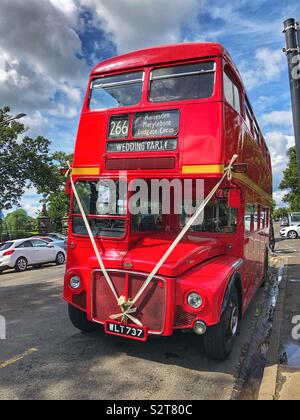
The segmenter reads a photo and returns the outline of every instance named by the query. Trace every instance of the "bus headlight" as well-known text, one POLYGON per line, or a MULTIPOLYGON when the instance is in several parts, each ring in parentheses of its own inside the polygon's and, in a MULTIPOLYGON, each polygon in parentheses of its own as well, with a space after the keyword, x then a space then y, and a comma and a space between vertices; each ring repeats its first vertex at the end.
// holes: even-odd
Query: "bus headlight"
POLYGON ((190 294, 189 294, 187 298, 187 301, 190 307, 191 307, 194 309, 198 309, 202 306, 203 302, 203 300, 201 296, 198 293, 194 292, 190 294))
POLYGON ((79 276, 72 276, 69 281, 69 283, 70 287, 74 290, 79 290, 81 287, 81 280, 79 276))

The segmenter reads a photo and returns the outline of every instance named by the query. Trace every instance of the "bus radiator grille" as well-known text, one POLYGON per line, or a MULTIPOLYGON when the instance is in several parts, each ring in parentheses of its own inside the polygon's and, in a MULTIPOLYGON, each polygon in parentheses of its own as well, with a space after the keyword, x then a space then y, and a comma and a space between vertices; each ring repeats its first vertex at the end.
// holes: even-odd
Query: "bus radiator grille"
MULTIPOLYGON (((149 333, 158 334, 162 334, 164 330, 166 314, 166 285, 164 281, 160 279, 154 278, 144 293, 136 303, 137 311, 133 316, 141 321, 143 325, 149 329, 149 333)), ((106 280, 101 272, 94 272, 93 296, 92 300, 93 304, 92 311, 94 321, 103 323, 109 320, 111 315, 118 314, 121 312, 106 280)), ((109 274, 119 297, 123 295, 132 299, 136 296, 148 275, 125 272, 110 271, 109 274)))

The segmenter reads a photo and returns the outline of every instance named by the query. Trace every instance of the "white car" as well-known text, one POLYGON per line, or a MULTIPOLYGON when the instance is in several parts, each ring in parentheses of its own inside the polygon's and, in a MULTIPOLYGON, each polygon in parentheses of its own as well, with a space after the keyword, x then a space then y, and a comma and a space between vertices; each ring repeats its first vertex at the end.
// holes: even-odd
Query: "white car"
POLYGON ((0 273, 6 269, 13 268, 18 272, 23 272, 27 270, 28 266, 39 266, 46 263, 56 263, 57 265, 61 265, 65 263, 66 257, 65 251, 61 248, 52 244, 49 244, 43 240, 30 238, 21 240, 9 241, 0 245, 0 273))
POLYGON ((296 238, 300 237, 300 224, 296 225, 298 226, 292 226, 284 228, 280 230, 280 234, 282 238, 294 239, 298 239, 296 238))

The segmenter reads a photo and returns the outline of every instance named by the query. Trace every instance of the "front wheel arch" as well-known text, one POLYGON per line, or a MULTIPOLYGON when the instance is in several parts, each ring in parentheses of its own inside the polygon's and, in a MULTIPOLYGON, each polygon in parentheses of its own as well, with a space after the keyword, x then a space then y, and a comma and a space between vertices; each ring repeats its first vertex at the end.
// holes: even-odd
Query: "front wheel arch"
POLYGON ((221 319, 223 314, 226 309, 227 303, 232 289, 235 288, 237 289, 239 300, 239 310, 240 308, 239 319, 241 320, 243 316, 243 291, 241 278, 239 272, 235 272, 231 277, 226 289, 223 300, 221 313, 220 318, 221 319))

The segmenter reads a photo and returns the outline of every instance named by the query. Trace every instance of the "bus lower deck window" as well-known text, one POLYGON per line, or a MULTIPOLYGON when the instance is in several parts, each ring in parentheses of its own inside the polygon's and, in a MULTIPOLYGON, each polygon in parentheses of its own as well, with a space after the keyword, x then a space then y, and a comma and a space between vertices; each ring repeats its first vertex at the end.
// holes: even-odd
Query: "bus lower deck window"
MULTIPOLYGON (((237 209, 230 209, 228 206, 228 202, 225 198, 224 200, 218 199, 220 200, 212 200, 201 215, 199 216, 199 220, 195 222, 191 229, 192 232, 215 233, 223 233, 232 234, 236 233, 237 227, 237 209)), ((181 220, 181 228, 183 228, 189 219, 191 215, 187 215, 184 211, 181 220)))
POLYGON ((200 63, 163 68, 154 70, 151 74, 150 95, 150 102, 163 102, 187 100, 209 98, 213 95, 215 82, 215 76, 216 66, 214 62, 210 61, 200 63))

